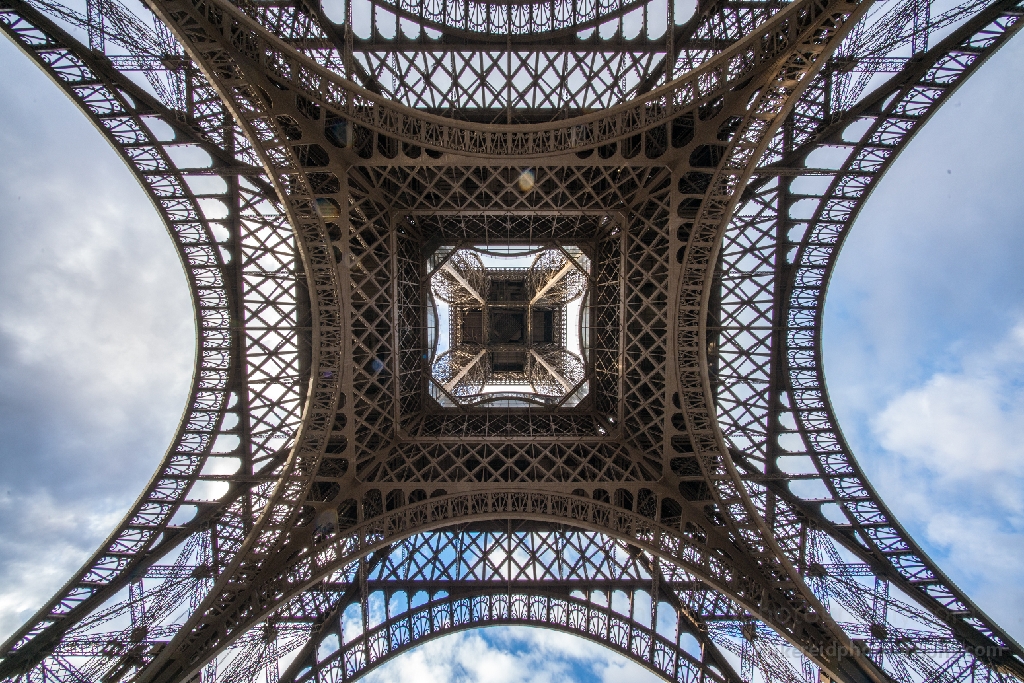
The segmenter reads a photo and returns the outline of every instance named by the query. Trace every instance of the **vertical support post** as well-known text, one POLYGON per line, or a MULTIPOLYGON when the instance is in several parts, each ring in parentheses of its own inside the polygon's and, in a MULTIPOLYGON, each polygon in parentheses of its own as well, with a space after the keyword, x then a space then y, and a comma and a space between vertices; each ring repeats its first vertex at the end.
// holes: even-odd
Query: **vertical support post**
POLYGON ((265 679, 266 683, 279 683, 280 675, 279 662, 280 656, 278 646, 278 630, 275 624, 268 621, 265 626, 264 638, 266 642, 265 673, 265 679))
POLYGON ((668 10, 668 15, 666 37, 665 71, 666 83, 670 82, 673 78, 675 57, 674 43, 675 35, 675 0, 667 0, 668 10))
MULTIPOLYGON (((657 566, 660 560, 655 556, 652 556, 651 562, 656 571, 650 571, 651 579, 651 586, 650 597, 651 601, 650 612, 651 636, 651 645, 649 653, 652 662, 654 661, 655 651, 654 645, 658 629, 658 610, 660 590, 660 579, 661 573, 657 566)), ((656 510, 656 517, 658 512, 656 510)))
POLYGON ((145 638, 146 618, 143 582, 141 578, 139 580, 133 581, 129 584, 129 597, 131 628, 131 639, 135 642, 139 642, 145 638))
MULTIPOLYGON (((788 232, 789 228, 788 212, 792 202, 790 188, 792 177, 776 176, 776 216, 774 240, 775 244, 773 295, 770 342, 771 366, 769 371, 770 397, 766 415, 765 474, 771 475, 779 472, 778 461, 780 454, 778 439, 780 428, 780 395, 784 382, 786 362, 783 347, 784 334, 781 329, 785 323, 784 307, 787 299, 784 284, 788 279, 788 267, 785 259, 789 248, 788 232)), ((791 113, 783 123, 783 155, 790 153, 794 145, 793 118, 791 113)), ((769 490, 766 494, 766 521, 770 528, 774 528, 776 496, 769 490)))
POLYGON ((931 4, 931 0, 918 0, 914 3, 913 14, 912 54, 916 55, 928 50, 930 26, 931 4))
POLYGON ((344 46, 344 65, 346 77, 350 80, 354 80, 353 47, 354 43, 353 16, 352 0, 345 0, 345 23, 344 46))
POLYGON ((207 664, 203 671, 202 678, 202 683, 216 683, 217 677, 217 658, 215 657, 207 664))
MULTIPOLYGON (((874 589, 872 597, 872 619, 874 623, 872 627, 872 636, 878 639, 886 637, 884 631, 886 627, 889 597, 889 582, 884 578, 875 576, 874 589)), ((880 667, 884 665, 884 649, 880 649, 876 657, 877 663, 880 667)))
MULTIPOLYGON (((248 476, 253 475, 253 449, 251 431, 252 427, 248 408, 250 400, 248 383, 245 309, 244 300, 245 284, 243 276, 245 257, 243 249, 243 226, 241 218, 241 190, 239 176, 229 175, 224 178, 227 185, 228 215, 224 221, 229 237, 226 247, 231 255, 231 262, 225 266, 225 282, 229 282, 234 295, 231 304, 232 331, 231 335, 232 355, 234 362, 232 387, 237 395, 236 408, 238 415, 236 429, 239 440, 238 453, 241 461, 240 470, 248 476)), ((235 124, 229 113, 225 112, 222 121, 226 149, 232 156, 236 153, 235 124)), ((258 511, 254 511, 252 493, 250 488, 242 497, 243 515, 243 527, 247 534, 258 511)))
MULTIPOLYGON (((357 579, 359 586, 362 632, 365 635, 369 629, 369 603, 368 599, 369 595, 368 588, 368 570, 365 557, 361 557, 358 562, 357 579)), ((368 663, 374 661, 369 650, 369 639, 364 637, 362 640, 364 651, 364 661, 368 663)), ((344 632, 340 630, 339 639, 344 632)))
POLYGON ((194 101, 195 97, 194 88, 194 65, 189 57, 186 55, 182 57, 184 61, 185 93, 185 109, 186 121, 191 124, 194 120, 195 114, 195 108, 194 101))
POLYGON ((807 555, 808 533, 807 520, 802 518, 800 525, 799 553, 798 562, 798 570, 802 576, 805 575, 807 566, 807 555))
POLYGON ((86 6, 88 23, 87 28, 89 45, 90 49, 99 52, 103 52, 105 48, 105 35, 103 13, 103 8, 101 4, 101 0, 87 0, 86 6))
POLYGON ((512 56, 511 33, 511 4, 508 4, 507 17, 508 23, 506 27, 508 32, 506 42, 507 68, 506 78, 507 87, 506 119, 508 124, 512 124, 512 56))
POLYGON ((392 351, 390 355, 392 392, 394 397, 392 415, 396 429, 400 429, 402 410, 401 379, 401 362, 400 342, 401 338, 399 327, 402 321, 399 303, 400 292, 399 281, 401 274, 401 265, 399 261, 399 248, 397 230, 397 224, 400 219, 393 213, 389 211, 389 220, 390 228, 389 235, 390 259, 392 275, 390 285, 391 307, 391 339, 392 351))

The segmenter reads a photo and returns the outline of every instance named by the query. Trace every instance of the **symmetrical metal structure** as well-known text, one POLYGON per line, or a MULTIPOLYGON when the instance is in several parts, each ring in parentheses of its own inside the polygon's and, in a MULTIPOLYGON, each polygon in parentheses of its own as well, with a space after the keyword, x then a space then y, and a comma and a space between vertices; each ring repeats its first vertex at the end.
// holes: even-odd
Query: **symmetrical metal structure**
POLYGON ((580 339, 587 338, 579 303, 587 290, 589 260, 579 248, 555 246, 526 250, 525 255, 536 253, 529 268, 488 268, 474 249, 451 247, 440 249, 428 262, 430 307, 427 321, 449 320, 448 348, 439 354, 439 323, 434 330, 428 321, 427 353, 432 362, 430 395, 443 407, 473 405, 524 409, 536 405, 576 407, 587 393, 587 380, 580 339), (570 319, 577 322, 572 350, 567 347, 567 325, 570 319))
POLYGON ((81 7, 50 0, 0 0, 0 28, 75 101, 131 167, 165 221, 185 266, 195 306, 199 350, 189 406, 161 466, 126 518, 69 583, 3 646, 0 676, 25 682, 350 681, 428 638, 488 624, 525 624, 560 629, 601 643, 675 681, 899 683, 1024 680, 1024 651, 937 569, 878 498, 842 438, 825 390, 820 351, 822 302, 838 250, 872 188, 920 126, 1021 24, 1024 0, 971 0, 943 7, 938 0, 705 0, 690 8, 661 0, 146 0, 87 0, 81 7), (530 387, 501 403, 460 400, 497 373, 530 387), (532 269, 489 273, 478 254, 521 249, 540 253, 532 269), (580 296, 579 353, 564 343, 564 305, 580 296), (436 352, 441 325, 434 296, 451 305, 448 361, 436 352))

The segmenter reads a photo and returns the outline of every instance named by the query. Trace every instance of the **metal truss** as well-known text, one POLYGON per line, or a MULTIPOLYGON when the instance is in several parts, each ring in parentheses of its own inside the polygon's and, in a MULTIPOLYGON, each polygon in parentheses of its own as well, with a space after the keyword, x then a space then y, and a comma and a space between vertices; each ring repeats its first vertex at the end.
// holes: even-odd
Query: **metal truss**
POLYGON ((299 385, 294 255, 290 231, 245 139, 237 136, 234 125, 208 88, 198 83, 189 87, 190 106, 176 113, 33 6, 18 1, 0 7, 0 26, 84 111, 131 168, 165 221, 185 267, 195 306, 198 340, 197 361, 188 408, 162 465, 129 514, 89 562, 39 613, 34 623, 15 634, 17 640, 51 643, 85 614, 134 581, 153 563, 202 529, 217 528, 220 554, 230 553, 229 537, 242 535, 261 505, 253 487, 270 478, 297 420, 299 385), (181 149, 208 154, 208 164, 175 162, 181 149), (230 485, 220 504, 212 501, 210 487, 230 485), (226 476, 211 464, 235 464, 236 475, 226 476), (229 500, 236 519, 223 516, 229 500))
POLYGON ((739 0, 703 3, 689 20, 644 2, 504 4, 371 0, 371 33, 355 36, 352 1, 333 22, 318 3, 97 0, 72 8, 51 0, 0 0, 0 27, 81 107, 131 167, 176 241, 196 304, 199 352, 190 403, 165 460, 134 508, 85 567, 3 647, 0 675, 20 681, 349 681, 430 638, 481 625, 524 624, 563 630, 604 644, 668 680, 916 683, 1024 680, 1024 651, 944 576, 885 508, 843 441, 825 391, 819 344, 822 306, 834 259, 864 200, 903 146, 958 85, 1020 28, 1021 0, 971 1, 934 10, 929 1, 739 0), (430 256, 439 245, 588 244, 586 399, 520 410, 441 405, 431 395, 430 256), (839 160, 827 168, 807 165, 827 150, 839 160))
MULTIPOLYGON (((679 599, 673 591, 694 592, 696 584, 678 577, 666 580, 651 559, 609 539, 579 532, 466 529, 415 537, 355 568, 352 583, 332 585, 331 612, 319 616, 316 632, 280 677, 283 681, 334 678, 328 671, 338 671, 338 680, 354 677, 429 638, 475 626, 524 623, 560 629, 607 645, 672 680, 686 672, 719 680, 739 680, 733 669, 691 619, 681 616, 679 599), (313 656, 314 650, 334 650, 329 658, 313 656), (410 581, 415 581, 417 593, 409 593, 410 581)), ((288 618, 297 624, 298 611, 288 611, 288 618)))
MULTIPOLYGON (((766 158, 730 228, 734 240, 726 242, 719 349, 720 415, 735 456, 762 494, 767 516, 806 516, 883 580, 921 601, 927 611, 950 626, 954 637, 981 651, 1018 649, 1013 640, 993 623, 937 569, 887 510, 852 457, 838 428, 824 386, 820 352, 821 312, 828 278, 842 241, 875 183, 914 133, 966 77, 1019 28, 1020 3, 994 3, 972 16, 930 50, 923 51, 890 79, 852 107, 831 114, 823 104, 823 89, 809 88, 807 113, 816 112, 819 120, 810 128, 794 114, 778 136, 776 152, 766 158), (810 153, 827 146, 844 157, 831 168, 807 168, 806 160, 810 153), (794 190, 797 177, 812 181, 794 190)), ((794 545, 793 558, 802 551, 794 545)), ((1011 664, 1019 677, 1019 664, 1011 664)))

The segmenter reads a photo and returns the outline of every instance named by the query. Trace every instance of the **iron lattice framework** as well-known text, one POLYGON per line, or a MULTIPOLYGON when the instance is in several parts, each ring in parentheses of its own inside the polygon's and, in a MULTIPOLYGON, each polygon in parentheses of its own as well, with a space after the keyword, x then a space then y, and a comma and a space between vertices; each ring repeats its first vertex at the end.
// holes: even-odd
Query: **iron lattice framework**
MULTIPOLYGON (((1024 650, 953 585, 899 525, 868 483, 836 425, 821 373, 821 310, 834 259, 864 201, 896 155, 952 92, 1021 27, 1022 0, 970 0, 954 6, 928 0, 707 0, 690 17, 657 0, 511 2, 352 0, 327 6, 303 0, 93 0, 74 7, 52 0, 0 0, 0 28, 76 102, 128 164, 164 219, 185 266, 195 306, 199 349, 189 405, 161 466, 130 512, 84 567, 3 646, 2 677, 22 681, 349 681, 430 637, 489 624, 528 624, 563 630, 602 643, 671 681, 901 683, 1024 680, 1024 650), (545 246, 552 256, 524 279, 536 295, 585 244, 588 266, 549 290, 555 304, 585 289, 580 329, 585 357, 573 371, 590 387, 585 400, 498 409, 437 400, 432 388, 437 316, 431 304, 433 254, 527 244, 545 246)), ((454 302, 490 284, 469 257, 459 257, 442 288, 454 302)))
MULTIPOLYGON (((581 250, 554 245, 519 252, 534 256, 529 268, 487 268, 474 249, 444 247, 428 262, 432 315, 427 319, 438 320, 437 301, 448 304, 449 334, 448 349, 438 355, 439 330, 428 330, 426 354, 431 361, 430 394, 439 404, 448 407, 474 405, 525 408, 540 405, 575 407, 586 392, 586 375, 579 342, 574 344, 575 352, 567 348, 566 328, 568 313, 566 305, 583 297, 589 277, 588 260, 581 250)), ((582 328, 577 330, 577 340, 582 334, 582 328)))

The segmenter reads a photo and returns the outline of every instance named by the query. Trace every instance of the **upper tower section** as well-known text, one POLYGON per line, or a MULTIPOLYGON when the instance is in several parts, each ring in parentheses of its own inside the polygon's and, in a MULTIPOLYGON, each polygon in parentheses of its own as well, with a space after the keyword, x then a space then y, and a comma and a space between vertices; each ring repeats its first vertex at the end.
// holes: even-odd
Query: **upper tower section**
POLYGON ((442 246, 429 258, 430 304, 428 311, 428 338, 431 359, 430 394, 442 407, 477 405, 489 407, 576 406, 588 393, 586 362, 590 311, 586 304, 591 260, 579 247, 508 245, 499 250, 482 246, 442 246))

